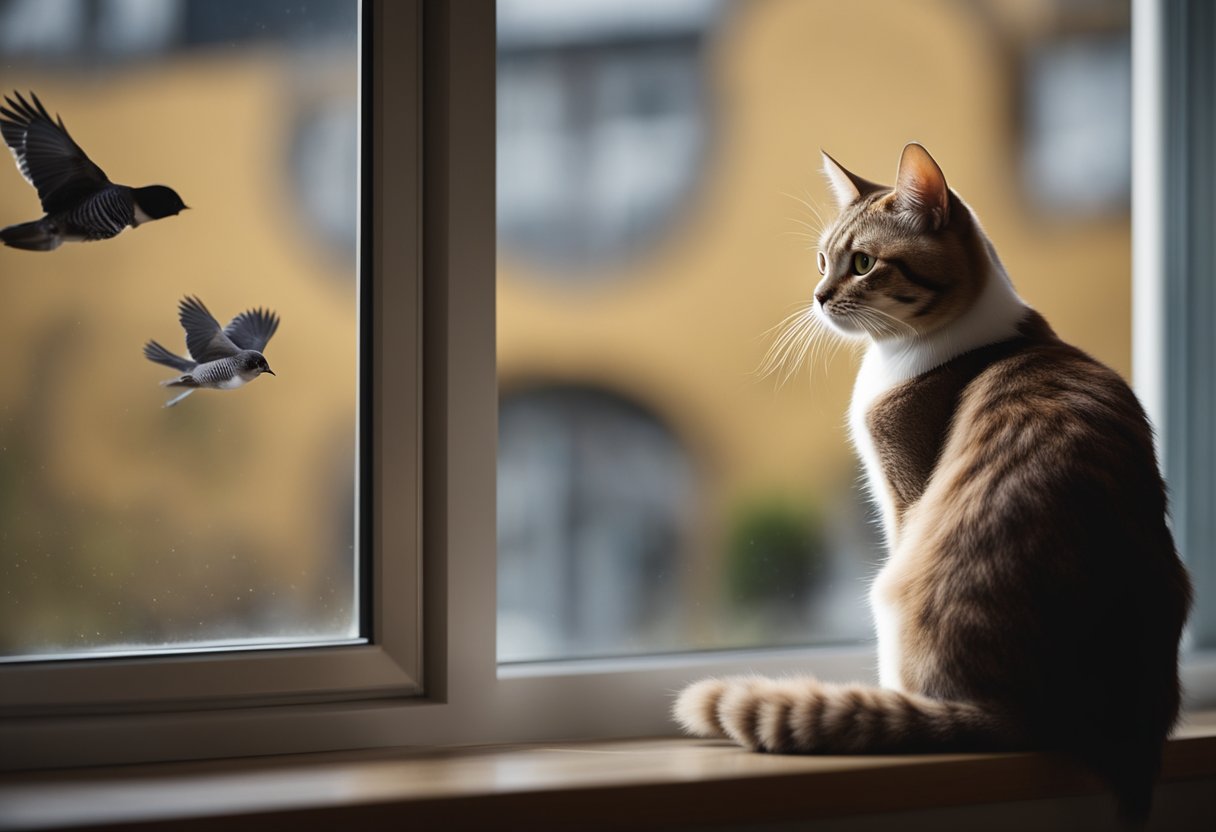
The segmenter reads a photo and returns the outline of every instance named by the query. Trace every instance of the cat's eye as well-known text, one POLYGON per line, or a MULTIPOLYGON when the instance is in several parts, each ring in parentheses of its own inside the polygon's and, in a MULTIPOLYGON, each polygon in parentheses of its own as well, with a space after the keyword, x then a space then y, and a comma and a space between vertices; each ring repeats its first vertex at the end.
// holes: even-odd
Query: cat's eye
POLYGON ((825 275, 827 270, 827 263, 825 254, 820 250, 817 254, 817 263, 819 272, 821 275, 825 275))
POLYGON ((872 269, 876 261, 874 257, 868 254, 861 252, 857 252, 853 254, 852 263, 853 274, 860 276, 869 273, 872 269))

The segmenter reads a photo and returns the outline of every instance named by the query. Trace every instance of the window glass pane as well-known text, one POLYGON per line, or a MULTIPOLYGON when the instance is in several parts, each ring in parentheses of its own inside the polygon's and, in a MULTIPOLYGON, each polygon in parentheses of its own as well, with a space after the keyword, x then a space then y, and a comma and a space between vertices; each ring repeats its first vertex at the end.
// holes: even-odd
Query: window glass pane
MULTIPOLYGON (((56 188, 65 164, 70 185, 51 200, 56 225, 1 233, 11 245, 50 248, 57 228, 69 239, 51 251, 0 249, 0 657, 20 659, 179 649, 290 644, 359 639, 357 515, 359 79, 358 2, 349 0, 297 3, 244 0, 6 0, 0 3, 0 91, 10 99, 5 138, 44 192, 56 188), (109 203, 88 202, 100 186, 61 137, 39 111, 34 96, 115 184, 170 186, 190 209, 175 213, 150 191, 117 191, 109 203), (178 307, 195 296, 223 327, 246 310, 266 310, 239 320, 217 344, 202 312, 191 351, 202 363, 146 359, 145 343, 155 341, 177 356, 189 356, 178 307), (108 234, 130 218, 140 223, 108 239, 75 243, 74 234, 108 234)), ((0 170, 0 227, 42 219, 38 192, 7 162, 0 170)))
POLYGON ((1068 339, 1127 375, 1130 369, 1129 73, 1127 4, 1035 0, 788 2, 499 0, 498 93, 499 651, 502 662, 702 649, 853 642, 871 637, 866 590, 882 554, 844 423, 859 353, 829 344, 809 349, 802 364, 762 378, 757 373, 783 319, 812 300, 818 230, 835 211, 818 169, 821 146, 862 177, 890 183, 904 142, 924 142, 984 224, 1020 293, 1068 339))

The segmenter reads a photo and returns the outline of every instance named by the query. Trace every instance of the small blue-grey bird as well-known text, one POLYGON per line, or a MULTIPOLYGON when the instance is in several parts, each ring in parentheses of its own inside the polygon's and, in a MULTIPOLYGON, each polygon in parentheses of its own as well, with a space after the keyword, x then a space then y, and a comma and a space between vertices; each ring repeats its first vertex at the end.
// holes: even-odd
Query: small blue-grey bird
POLYGON ((263 373, 274 374, 261 352, 279 327, 279 318, 273 311, 256 308, 240 313, 223 329, 198 297, 188 296, 179 303, 179 320, 185 332, 187 349, 194 360, 175 355, 153 339, 144 346, 144 356, 150 360, 179 370, 183 375, 161 382, 165 387, 185 387, 185 391, 165 403, 165 407, 172 407, 199 388, 220 389, 234 389, 242 386, 263 373))
POLYGON ((32 104, 15 91, 16 100, 5 95, 6 107, 0 106, 0 133, 13 154, 24 178, 37 190, 45 215, 42 219, 1 228, 0 239, 6 246, 33 251, 52 251, 65 241, 92 241, 114 237, 127 227, 175 215, 188 207, 173 189, 160 184, 136 188, 113 183, 71 138, 61 118, 53 119, 36 95, 30 93, 32 104))

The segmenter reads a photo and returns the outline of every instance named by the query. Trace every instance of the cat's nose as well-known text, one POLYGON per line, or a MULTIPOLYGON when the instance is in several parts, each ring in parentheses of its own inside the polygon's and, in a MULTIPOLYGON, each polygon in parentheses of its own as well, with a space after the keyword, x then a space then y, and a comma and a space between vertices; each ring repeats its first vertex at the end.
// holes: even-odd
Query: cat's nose
POLYGON ((819 303, 821 307, 825 305, 830 300, 834 293, 834 290, 830 289, 822 289, 824 290, 817 291, 814 296, 819 303))

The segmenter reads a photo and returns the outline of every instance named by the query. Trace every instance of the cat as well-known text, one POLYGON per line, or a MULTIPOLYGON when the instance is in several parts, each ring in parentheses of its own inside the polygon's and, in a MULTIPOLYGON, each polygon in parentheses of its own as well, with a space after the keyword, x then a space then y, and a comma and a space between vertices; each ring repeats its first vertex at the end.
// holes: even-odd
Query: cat
POLYGON ((814 313, 838 334, 868 340, 850 407, 850 431, 880 513, 888 556, 869 594, 878 641, 879 687, 821 682, 813 678, 708 678, 684 688, 673 707, 676 720, 691 734, 727 738, 756 751, 838 754, 1040 749, 1072 753, 1112 787, 1124 817, 1147 818, 1163 744, 1179 712, 1178 649, 1192 591, 1167 524, 1167 507, 1149 423, 1133 392, 1115 372, 1058 338, 1046 321, 1017 295, 992 245, 970 208, 948 187, 942 170, 922 146, 912 142, 903 149, 893 189, 861 179, 823 153, 824 170, 841 212, 820 239, 814 313))

